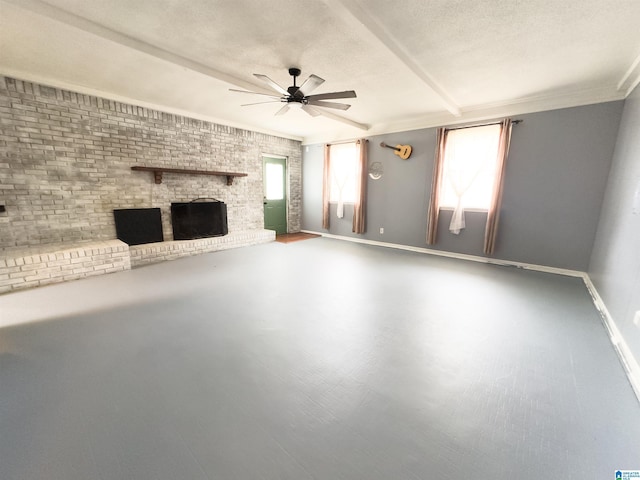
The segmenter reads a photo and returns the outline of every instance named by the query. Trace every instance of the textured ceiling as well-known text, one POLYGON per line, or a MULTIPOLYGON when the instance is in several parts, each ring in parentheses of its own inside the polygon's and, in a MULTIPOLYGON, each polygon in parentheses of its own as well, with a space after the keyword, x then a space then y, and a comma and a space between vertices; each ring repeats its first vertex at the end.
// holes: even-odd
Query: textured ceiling
POLYGON ((640 0, 428 0, 275 0, 269 1, 223 0, 0 0, 0 74, 162 109, 220 123, 316 142, 475 120, 624 98, 640 79, 640 0), (242 105, 266 98, 228 91, 230 87, 270 92, 252 73, 265 74, 285 88, 292 84, 287 69, 293 65, 303 69, 299 84, 312 72, 326 80, 313 94, 355 89, 358 98, 340 101, 353 105, 348 111, 331 111, 332 117, 311 117, 297 108, 275 117, 280 104, 242 105))

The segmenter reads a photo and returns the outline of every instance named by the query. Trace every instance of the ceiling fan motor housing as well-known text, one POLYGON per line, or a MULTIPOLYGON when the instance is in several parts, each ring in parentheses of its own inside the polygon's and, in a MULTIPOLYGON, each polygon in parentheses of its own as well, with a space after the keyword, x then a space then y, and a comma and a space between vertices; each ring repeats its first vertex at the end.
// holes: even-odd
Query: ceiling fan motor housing
POLYGON ((299 87, 298 87, 294 85, 287 88, 288 93, 292 96, 292 97, 296 95, 296 94, 299 90, 299 87))

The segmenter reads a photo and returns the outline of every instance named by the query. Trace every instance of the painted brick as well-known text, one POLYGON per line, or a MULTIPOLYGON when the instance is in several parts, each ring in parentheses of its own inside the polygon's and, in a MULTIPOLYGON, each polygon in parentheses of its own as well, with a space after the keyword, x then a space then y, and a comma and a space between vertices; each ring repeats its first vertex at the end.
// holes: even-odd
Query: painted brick
POLYGON ((275 240, 275 235, 273 231, 260 229, 255 231, 248 231, 230 233, 226 236, 183 241, 172 241, 168 242, 133 246, 130 247, 131 257, 131 266, 135 267, 157 262, 173 260, 178 258, 231 248, 235 248, 269 242, 275 240))
POLYGON ((66 91, 0 76, 0 104, 10 112, 2 115, 2 140, 16 145, 0 163, 10 165, 7 171, 2 170, 2 189, 0 199, 8 207, 6 227, 0 228, 0 247, 29 246, 84 239, 96 241, 116 238, 112 211, 116 208, 161 207, 165 240, 171 240, 170 203, 198 198, 216 198, 227 202, 230 232, 263 229, 262 178, 262 153, 287 157, 290 177, 289 231, 299 231, 301 210, 301 147, 298 141, 248 131, 66 91), (237 178, 232 186, 226 186, 224 178, 166 174, 162 185, 155 185, 151 173, 130 171, 133 165, 157 165, 176 168, 189 168, 246 172, 249 177, 237 178), (27 96, 18 89, 31 92, 27 96))
POLYGON ((268 230, 260 229, 249 231, 233 232, 225 236, 183 241, 171 241, 130 247, 119 240, 74 244, 53 244, 30 247, 12 248, 2 250, 7 267, 0 267, 0 293, 103 274, 127 270, 133 266, 137 266, 231 248, 235 248, 269 242, 275 240, 275 232, 268 230), (31 264, 25 264, 24 259, 31 259, 31 264), (32 253, 41 249, 39 254, 32 253))
POLYGON ((50 275, 46 274, 36 273, 37 274, 25 277, 25 282, 33 282, 31 281, 39 282, 42 280, 50 278, 50 275))
POLYGON ((31 273, 17 270, 16 271, 9 273, 9 278, 15 281, 22 279, 23 279, 31 273))

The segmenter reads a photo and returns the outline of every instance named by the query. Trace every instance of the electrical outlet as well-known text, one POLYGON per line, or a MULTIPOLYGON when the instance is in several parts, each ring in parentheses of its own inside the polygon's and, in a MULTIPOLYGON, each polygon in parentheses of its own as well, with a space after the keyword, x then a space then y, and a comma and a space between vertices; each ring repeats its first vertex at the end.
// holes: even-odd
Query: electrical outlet
POLYGON ((640 327, 640 310, 638 311, 636 311, 635 314, 633 322, 637 327, 640 327))
POLYGON ((380 227, 379 232, 380 234, 384 234, 384 228, 382 227, 380 227))

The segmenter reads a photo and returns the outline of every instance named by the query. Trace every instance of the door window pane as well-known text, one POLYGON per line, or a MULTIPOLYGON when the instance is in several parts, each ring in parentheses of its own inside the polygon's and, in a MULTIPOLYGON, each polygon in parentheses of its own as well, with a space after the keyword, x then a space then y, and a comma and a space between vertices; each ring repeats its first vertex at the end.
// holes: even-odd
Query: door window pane
POLYGON ((265 194, 267 200, 280 200, 284 199, 284 177, 283 166, 280 164, 267 163, 265 171, 266 179, 266 190, 265 194))

